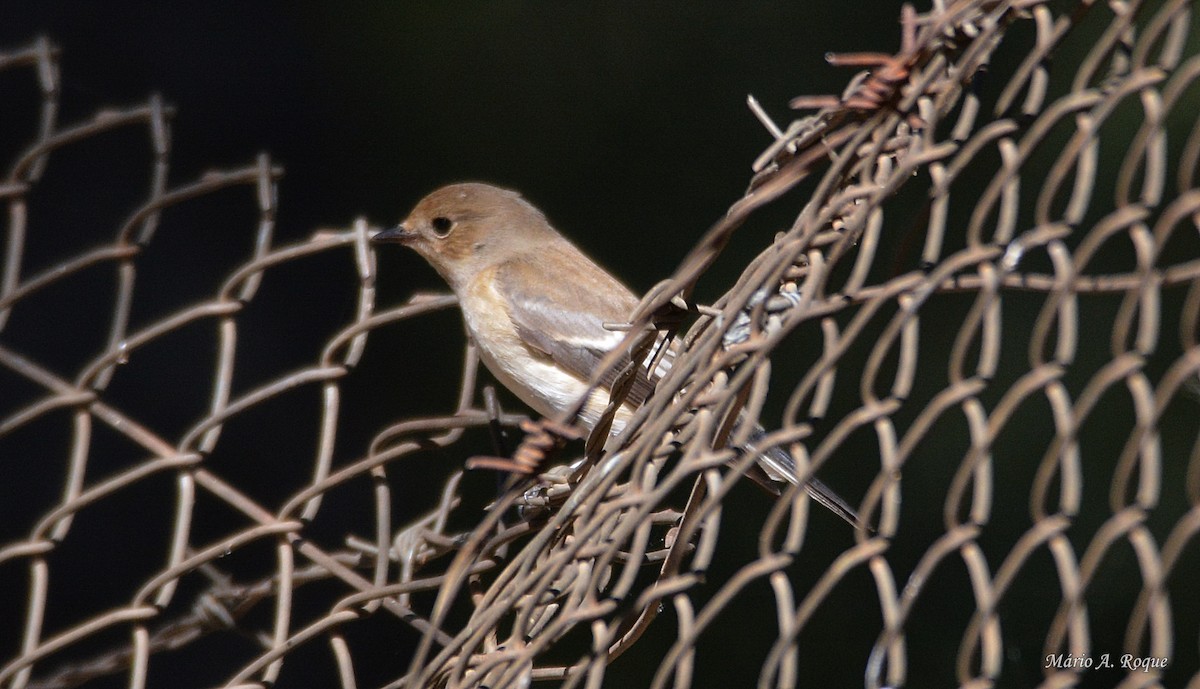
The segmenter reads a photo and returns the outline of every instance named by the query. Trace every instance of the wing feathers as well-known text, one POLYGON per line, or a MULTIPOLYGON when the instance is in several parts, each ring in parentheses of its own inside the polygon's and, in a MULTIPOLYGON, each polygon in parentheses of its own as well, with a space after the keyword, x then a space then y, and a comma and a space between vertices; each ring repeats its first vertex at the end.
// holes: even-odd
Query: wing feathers
MULTIPOLYGON (((625 333, 606 329, 604 322, 626 322, 639 301, 626 287, 569 246, 548 246, 537 255, 506 261, 496 273, 496 289, 507 302, 510 315, 520 337, 526 344, 582 380, 587 380, 605 356, 623 340, 625 333)), ((627 404, 639 406, 653 390, 653 381, 643 372, 639 372, 626 399, 627 404)), ((616 375, 614 371, 605 375, 600 383, 610 389, 616 375)))

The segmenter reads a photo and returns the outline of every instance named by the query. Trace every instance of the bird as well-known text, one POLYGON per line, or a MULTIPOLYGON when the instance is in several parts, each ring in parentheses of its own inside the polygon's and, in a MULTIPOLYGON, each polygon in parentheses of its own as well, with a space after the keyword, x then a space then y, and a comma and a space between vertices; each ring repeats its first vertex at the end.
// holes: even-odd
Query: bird
MULTIPOLYGON (((556 230, 541 211, 516 192, 478 181, 445 185, 422 198, 400 224, 372 236, 375 245, 398 243, 416 251, 447 283, 457 298, 466 328, 486 368, 505 387, 537 413, 551 419, 578 407, 577 421, 590 431, 598 422, 609 401, 608 388, 615 373, 596 387, 588 386, 589 379, 608 353, 623 342, 625 333, 611 328, 611 324, 627 322, 640 302, 633 292, 556 230)), ((655 382, 670 368, 674 352, 667 352, 654 371, 640 370, 611 426, 610 433, 619 434, 638 406, 653 392, 655 382)), ((755 479, 778 495, 784 482, 799 483, 793 458, 778 446, 760 454, 757 461, 767 480, 755 479)), ((853 525, 860 525, 855 511, 833 490, 813 477, 804 486, 811 497, 853 525)))

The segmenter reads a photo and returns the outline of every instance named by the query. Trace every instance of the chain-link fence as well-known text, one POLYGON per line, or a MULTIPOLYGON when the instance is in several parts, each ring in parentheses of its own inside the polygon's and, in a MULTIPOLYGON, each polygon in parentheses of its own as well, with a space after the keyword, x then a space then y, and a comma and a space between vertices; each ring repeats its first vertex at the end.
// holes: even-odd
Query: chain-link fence
MULTIPOLYGON (((375 259, 366 222, 285 247, 273 244, 278 170, 269 159, 169 188, 169 109, 157 99, 67 127, 58 122, 58 55, 46 39, 0 56, 0 72, 28 71, 40 88, 40 111, 17 136, 34 136, 0 185, 8 212, 0 293, 0 461, 8 478, 0 568, 6 641, 0 683, 7 687, 245 685, 440 686, 927 686, 1199 686, 1200 606, 1193 591, 1200 524, 1200 188, 1200 60, 1190 3, 974 1, 904 9, 898 54, 830 55, 831 63, 863 69, 839 96, 800 96, 791 104, 804 116, 780 125, 749 103, 776 140, 757 160, 748 189, 631 317, 625 350, 650 357, 654 338, 667 332, 681 347, 674 366, 620 436, 571 443, 569 428, 524 423, 480 389, 474 352, 466 346, 455 413, 407 419, 379 431, 366 447, 347 446, 359 381, 377 374, 370 350, 414 351, 431 346, 421 318, 454 307, 451 296, 428 296, 377 309, 375 259), (28 266, 28 246, 54 242, 39 234, 46 165, 129 129, 150 141, 144 202, 116 228, 97 227, 87 246, 59 247, 56 261, 28 266), (324 261, 344 272, 348 318, 331 318, 318 355, 282 372, 244 365, 252 323, 273 317, 261 294, 302 261, 324 261), (196 304, 164 311, 140 308, 172 270, 149 267, 170 223, 216 214, 227 237, 238 226, 252 258, 230 271, 206 270, 218 286, 196 304), (781 446, 844 492, 871 526, 855 530, 812 508, 801 489, 770 498, 742 479, 757 458, 747 441, 756 423, 772 429, 757 447, 781 446), (424 490, 432 509, 418 520, 396 519, 412 461, 515 453, 519 459, 498 492, 471 471, 424 490), (738 228, 768 206, 794 215, 713 304, 696 303, 691 294, 738 228), (199 404, 198 421, 173 425, 160 407, 199 404), (178 375, 138 366, 154 359, 178 375)), ((395 382, 418 403, 427 393, 395 382)))

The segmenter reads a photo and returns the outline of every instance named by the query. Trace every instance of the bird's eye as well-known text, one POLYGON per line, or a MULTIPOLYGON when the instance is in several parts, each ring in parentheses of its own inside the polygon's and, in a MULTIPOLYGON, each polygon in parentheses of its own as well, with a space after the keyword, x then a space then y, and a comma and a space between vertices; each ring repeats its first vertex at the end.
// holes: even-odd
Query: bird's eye
POLYGON ((431 224, 434 233, 439 237, 444 237, 448 235, 454 224, 452 220, 443 216, 439 216, 432 219, 431 224))

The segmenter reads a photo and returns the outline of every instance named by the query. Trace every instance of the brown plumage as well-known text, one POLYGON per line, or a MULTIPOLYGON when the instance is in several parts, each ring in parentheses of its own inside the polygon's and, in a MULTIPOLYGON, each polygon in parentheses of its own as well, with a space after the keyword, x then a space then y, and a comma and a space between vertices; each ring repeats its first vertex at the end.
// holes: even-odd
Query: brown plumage
MULTIPOLYGON (((622 341, 624 333, 606 329, 603 324, 626 322, 639 299, 624 285, 583 254, 551 226, 541 212, 514 192, 479 183, 463 183, 440 188, 422 199, 399 227, 375 236, 377 242, 395 241, 413 248, 437 270, 459 297, 467 327, 488 369, 517 396, 544 416, 553 416, 572 406, 585 393, 587 380, 605 355, 622 341)), ((653 380, 643 372, 634 383, 614 426, 616 432, 653 389, 653 380)), ((590 428, 607 404, 607 390, 595 390, 584 409, 582 419, 590 428)))

